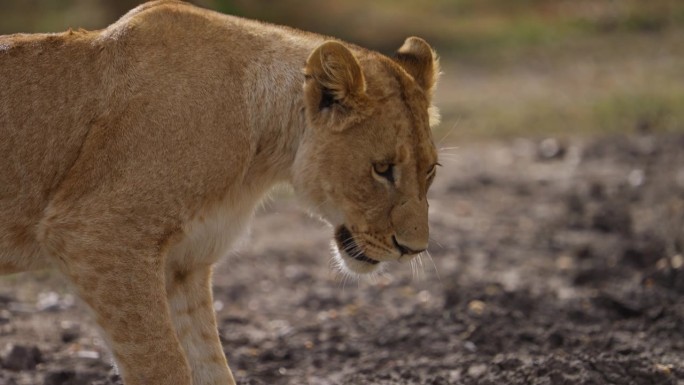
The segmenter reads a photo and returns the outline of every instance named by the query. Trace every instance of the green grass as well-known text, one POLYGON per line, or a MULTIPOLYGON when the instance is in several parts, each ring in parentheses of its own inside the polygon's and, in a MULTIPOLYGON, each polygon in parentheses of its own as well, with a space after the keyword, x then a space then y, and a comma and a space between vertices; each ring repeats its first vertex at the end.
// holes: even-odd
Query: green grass
POLYGON ((684 90, 670 93, 656 92, 649 90, 647 92, 619 94, 599 100, 592 107, 591 114, 592 120, 597 126, 597 130, 611 132, 629 130, 646 130, 660 132, 684 131, 684 90))
POLYGON ((684 30, 675 30, 670 32, 647 33, 630 32, 558 43, 548 47, 530 47, 501 49, 498 53, 445 61, 443 78, 438 89, 436 100, 442 111, 443 121, 436 136, 440 137, 443 132, 453 131, 450 137, 470 139, 508 138, 518 136, 560 136, 602 134, 646 130, 657 132, 684 132, 684 56, 684 30))
POLYGON ((598 95, 589 100, 578 100, 572 104, 540 98, 536 99, 524 99, 512 106, 498 105, 487 106, 463 105, 459 107, 443 109, 443 123, 436 129, 435 136, 439 138, 448 134, 451 139, 460 140, 506 139, 523 136, 540 137, 549 136, 562 137, 644 132, 684 132, 684 92, 675 94, 653 92, 652 90, 644 90, 629 94, 598 95))

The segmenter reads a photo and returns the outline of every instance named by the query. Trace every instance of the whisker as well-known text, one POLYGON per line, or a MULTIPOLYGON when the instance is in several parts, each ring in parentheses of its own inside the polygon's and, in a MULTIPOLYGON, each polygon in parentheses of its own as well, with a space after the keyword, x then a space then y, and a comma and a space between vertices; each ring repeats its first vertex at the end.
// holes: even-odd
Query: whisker
POLYGON ((345 272, 344 277, 343 275, 342 286, 342 291, 344 294, 346 287, 346 285, 349 279, 350 279, 350 275, 349 274, 345 272))
POLYGON ((359 250, 357 251, 356 251, 351 255, 350 256, 355 259, 357 259, 357 258, 362 256, 364 254, 363 251, 359 250))
POLYGON ((422 281, 420 274, 419 263, 417 258, 413 257, 411 260, 412 272, 412 280, 416 282, 418 282, 422 281))
POLYGON ((444 246, 434 238, 430 237, 429 236, 429 240, 433 242, 439 246, 440 248, 444 249, 444 246))
POLYGON ((334 254, 333 252, 333 254, 330 258, 328 263, 330 278, 334 279, 340 283, 339 279, 338 281, 339 276, 338 267, 338 263, 334 254))
MULTIPOLYGON (((351 251, 350 255, 352 258, 356 258, 361 256, 364 254, 364 250, 359 246, 355 243, 353 245, 354 247, 349 251, 351 251)), ((349 241, 351 241, 351 239, 349 239, 342 244, 346 246, 346 242, 349 241)))
POLYGON ((460 146, 452 146, 450 147, 442 147, 438 148, 438 152, 442 153, 440 152, 447 150, 451 150, 460 149, 460 146))
POLYGON ((422 253, 421 253, 416 256, 417 262, 417 264, 419 268, 418 273, 419 277, 419 281, 424 281, 425 279, 425 270, 424 265, 422 259, 422 253))
POLYGON ((447 139, 447 137, 453 133, 460 122, 461 118, 461 116, 458 116, 456 121, 452 126, 450 130, 438 141, 437 145, 439 146, 443 141, 447 139))
POLYGON ((460 158, 460 155, 455 153, 439 153, 439 157, 440 159, 444 157, 460 158))
POLYGON ((378 278, 374 271, 368 277, 370 282, 374 285, 377 285, 378 283, 378 278))
POLYGON ((447 161, 451 162, 456 163, 460 162, 460 159, 454 158, 444 157, 440 157, 440 161, 447 161))
POLYGON ((382 278, 391 279, 390 273, 389 275, 387 272, 383 269, 385 268, 380 268, 382 269, 378 269, 377 274, 382 278))
POLYGON ((344 292, 347 282, 358 278, 358 276, 354 274, 348 269, 344 266, 344 263, 338 249, 332 241, 331 245, 333 256, 330 263, 331 267, 331 272, 335 274, 335 277, 338 281, 338 285, 342 285, 342 291, 344 292))
POLYGON ((415 260, 413 259, 410 260, 411 273, 412 277, 412 281, 415 281, 415 260))
POLYGON ((427 255, 429 260, 433 266, 435 273, 440 283, 442 283, 441 277, 438 270, 433 258, 428 250, 425 250, 426 255, 427 255))

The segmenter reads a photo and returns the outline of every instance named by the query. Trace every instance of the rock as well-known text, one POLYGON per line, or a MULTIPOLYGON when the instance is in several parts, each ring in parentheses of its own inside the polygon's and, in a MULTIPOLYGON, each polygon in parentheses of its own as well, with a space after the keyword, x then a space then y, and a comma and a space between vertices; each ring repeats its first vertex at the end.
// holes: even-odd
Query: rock
POLYGON ((37 364, 42 362, 42 356, 41 352, 37 347, 33 346, 13 345, 2 358, 0 367, 1 366, 5 369, 13 371, 18 371, 31 370, 35 369, 37 364))

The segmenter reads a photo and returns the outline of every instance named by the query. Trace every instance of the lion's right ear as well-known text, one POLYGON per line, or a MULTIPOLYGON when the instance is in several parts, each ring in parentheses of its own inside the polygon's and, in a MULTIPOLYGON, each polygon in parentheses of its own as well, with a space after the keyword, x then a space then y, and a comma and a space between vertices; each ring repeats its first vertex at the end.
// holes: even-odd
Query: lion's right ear
POLYGON ((340 43, 335 41, 327 41, 314 50, 309 56, 305 69, 306 81, 304 87, 307 116, 312 124, 329 126, 336 131, 342 131, 358 118, 365 107, 366 97, 365 93, 366 83, 359 63, 350 50, 340 43))
POLYGON ((430 45, 423 39, 416 37, 408 37, 396 53, 395 59, 414 79, 419 86, 431 97, 435 87, 440 72, 439 61, 436 54, 430 45))

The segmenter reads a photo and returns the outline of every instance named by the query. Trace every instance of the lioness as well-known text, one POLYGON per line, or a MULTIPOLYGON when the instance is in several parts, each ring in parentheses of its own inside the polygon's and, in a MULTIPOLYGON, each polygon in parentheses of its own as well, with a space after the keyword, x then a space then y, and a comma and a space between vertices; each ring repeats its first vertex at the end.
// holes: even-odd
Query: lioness
POLYGON ((177 1, 156 1, 139 6, 102 31, 0 36, 0 274, 53 266, 65 275, 93 311, 110 347, 125 385, 185 385, 234 384, 217 332, 210 283, 212 265, 227 251, 246 226, 259 199, 277 182, 289 182, 309 207, 332 225, 341 265, 355 274, 371 272, 384 261, 407 259, 424 250, 428 245, 427 191, 434 177, 437 158, 429 125, 432 93, 439 70, 432 47, 419 38, 409 37, 393 59, 326 37, 216 13, 177 1))

